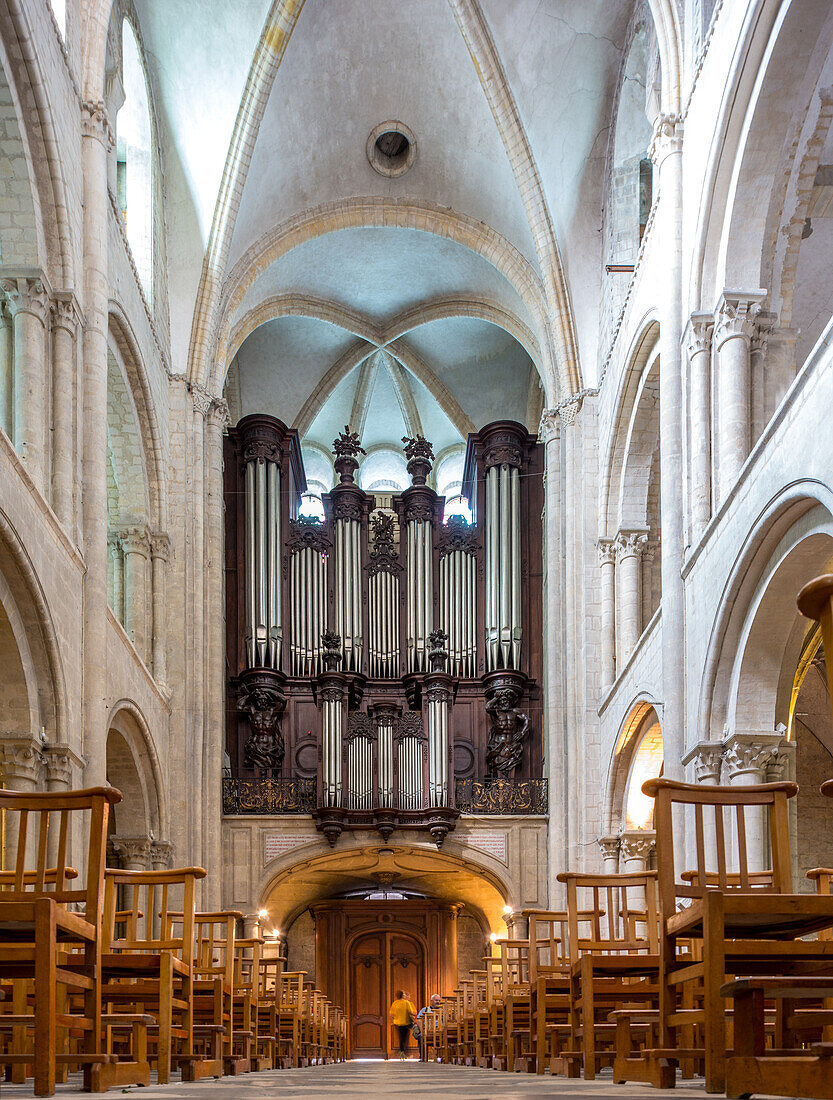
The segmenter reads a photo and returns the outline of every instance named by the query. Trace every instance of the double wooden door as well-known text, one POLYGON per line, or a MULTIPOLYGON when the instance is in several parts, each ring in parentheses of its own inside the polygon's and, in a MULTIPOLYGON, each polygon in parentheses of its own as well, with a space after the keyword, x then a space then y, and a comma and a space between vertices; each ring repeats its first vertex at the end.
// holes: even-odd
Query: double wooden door
POLYGON ((398 990, 404 990, 418 1010, 425 1002, 425 961, 422 946, 416 938, 395 930, 367 932, 355 940, 350 949, 348 961, 349 985, 350 1038, 353 1057, 387 1057, 398 1049, 398 1038, 389 1020, 389 1008, 398 990))

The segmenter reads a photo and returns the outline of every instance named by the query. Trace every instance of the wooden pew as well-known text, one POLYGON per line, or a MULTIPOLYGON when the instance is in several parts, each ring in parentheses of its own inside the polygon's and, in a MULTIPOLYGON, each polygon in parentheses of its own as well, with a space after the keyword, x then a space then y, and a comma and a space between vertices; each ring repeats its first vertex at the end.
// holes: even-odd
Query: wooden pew
POLYGON ((703 1057, 707 1092, 721 1092, 725 1084, 727 1031, 722 990, 728 979, 776 975, 833 974, 833 955, 829 951, 829 941, 807 938, 833 925, 833 897, 792 893, 789 838, 788 799, 798 791, 794 783, 776 783, 745 787, 700 786, 653 778, 641 789, 654 799, 661 925, 661 979, 660 984, 661 1046, 645 1053, 647 1057, 676 1063, 682 1057, 703 1057), (771 880, 761 886, 750 879, 749 834, 755 835, 752 815, 767 814, 772 861, 771 880), (673 830, 674 807, 693 816, 697 877, 687 882, 677 872, 684 859, 673 830), (678 1031, 685 1026, 696 1026, 703 1045, 687 1051, 678 1040, 678 1031), (683 995, 691 987, 701 990, 702 1004, 694 1009, 683 1006, 683 995), (700 943, 701 960, 693 963, 680 945, 689 940, 700 943), (737 865, 731 868, 727 837, 731 830, 737 851, 737 865))
POLYGON ((0 791, 0 810, 5 811, 7 835, 16 830, 13 874, 0 878, 0 977, 31 984, 31 1009, 3 1017, 4 1026, 24 1028, 34 1034, 34 1050, 30 1053, 12 1049, 0 1054, 0 1065, 34 1065, 34 1095, 54 1095, 57 1065, 69 1063, 83 1065, 85 1089, 100 1091, 136 1070, 118 1070, 115 1055, 105 1052, 101 1002, 101 972, 103 880, 109 807, 121 801, 121 794, 113 788, 103 787, 53 794, 0 791), (86 850, 86 879, 75 887, 66 873, 70 829, 75 843, 86 850), (79 1050, 72 1052, 59 1051, 59 1030, 80 1032, 79 1050), (68 993, 78 991, 79 1011, 71 1012, 68 993), (63 960, 73 953, 74 963, 70 969, 63 960))

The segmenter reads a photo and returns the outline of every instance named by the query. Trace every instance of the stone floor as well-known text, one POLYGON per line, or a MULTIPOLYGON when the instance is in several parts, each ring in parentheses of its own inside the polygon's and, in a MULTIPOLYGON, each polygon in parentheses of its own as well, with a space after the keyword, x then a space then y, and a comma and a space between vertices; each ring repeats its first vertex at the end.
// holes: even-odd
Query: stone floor
MULTIPOLYGON (((523 1099, 557 1097, 567 1100, 621 1100, 631 1097, 661 1097, 660 1093, 640 1085, 613 1085, 609 1075, 596 1082, 588 1082, 415 1062, 352 1061, 345 1064, 258 1073, 191 1084, 175 1083, 143 1089, 115 1090, 109 1094, 138 1093, 142 1100, 258 1100, 326 1097, 367 1100, 370 1096, 398 1097, 461 1097, 485 1100, 495 1097, 523 1099)), ((706 1100, 702 1083, 681 1084, 669 1097, 706 1100)), ((2 1089, 3 1098, 32 1096, 31 1086, 4 1085, 2 1089)), ((59 1087, 58 1095, 77 1094, 78 1082, 59 1087)))

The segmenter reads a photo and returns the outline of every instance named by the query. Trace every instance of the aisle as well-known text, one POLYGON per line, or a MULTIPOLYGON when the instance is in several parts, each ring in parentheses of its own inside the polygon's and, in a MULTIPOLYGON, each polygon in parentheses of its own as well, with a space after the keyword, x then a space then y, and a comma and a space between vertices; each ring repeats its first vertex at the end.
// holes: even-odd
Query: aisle
MULTIPOLYGON (((335 1096, 347 1100, 365 1100, 369 1097, 433 1097, 437 1100, 449 1097, 489 1100, 493 1097, 524 1098, 558 1097, 564 1100, 623 1100, 636 1097, 660 1097, 664 1095, 641 1085, 614 1086, 609 1077, 596 1082, 576 1081, 416 1062, 352 1062, 293 1070, 273 1071, 184 1085, 175 1083, 166 1086, 123 1090, 147 1100, 273 1100, 335 1096)), ((702 1083, 691 1086, 680 1083, 671 1095, 674 1100, 706 1100, 702 1083)), ((31 1086, 4 1085, 3 1098, 31 1096, 31 1086)), ((58 1087, 56 1095, 77 1094, 77 1082, 58 1087)), ((122 1090, 114 1090, 109 1095, 123 1095, 122 1090)))

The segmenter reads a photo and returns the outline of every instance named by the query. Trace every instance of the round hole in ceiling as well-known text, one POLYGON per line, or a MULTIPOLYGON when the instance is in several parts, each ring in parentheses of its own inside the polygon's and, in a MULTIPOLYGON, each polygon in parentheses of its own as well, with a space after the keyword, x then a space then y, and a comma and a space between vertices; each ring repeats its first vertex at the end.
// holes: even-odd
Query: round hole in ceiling
POLYGON ((398 121, 392 120, 378 124, 371 132, 367 140, 366 151, 368 161, 376 172, 387 177, 397 177, 409 170, 415 161, 417 146, 415 135, 406 125, 398 121))

